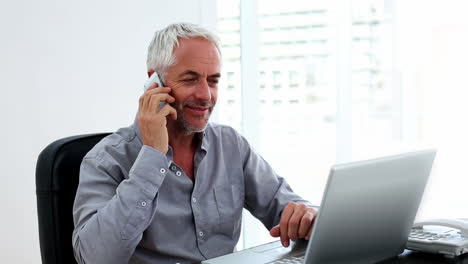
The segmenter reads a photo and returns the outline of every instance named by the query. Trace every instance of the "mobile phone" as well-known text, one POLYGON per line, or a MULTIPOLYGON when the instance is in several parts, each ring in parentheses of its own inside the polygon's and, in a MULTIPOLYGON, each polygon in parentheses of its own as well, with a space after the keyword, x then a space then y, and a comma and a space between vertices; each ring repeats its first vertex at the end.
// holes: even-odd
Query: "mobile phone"
POLYGON ((156 72, 155 71, 145 83, 144 86, 144 91, 146 91, 149 87, 155 83, 157 83, 159 87, 163 87, 164 85, 160 78, 158 73, 156 72))
MULTIPOLYGON (((155 71, 145 83, 144 86, 144 91, 146 91, 149 87, 155 83, 157 83, 159 88, 164 86, 164 84, 161 79, 158 73, 156 72, 155 71)), ((159 109, 160 109, 168 102, 162 101, 164 102, 161 102, 158 108, 159 109)))

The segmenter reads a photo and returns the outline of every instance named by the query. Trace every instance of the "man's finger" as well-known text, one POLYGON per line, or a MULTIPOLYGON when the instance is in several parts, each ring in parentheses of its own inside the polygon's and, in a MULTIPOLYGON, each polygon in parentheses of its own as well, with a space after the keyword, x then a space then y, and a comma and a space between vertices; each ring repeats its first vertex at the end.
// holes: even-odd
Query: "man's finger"
POLYGON ((299 226, 303 216, 306 212, 307 207, 303 204, 297 204, 295 207, 294 212, 289 221, 288 228, 288 237, 294 241, 298 240, 298 234, 299 226))
POLYGON ((301 238, 305 238, 308 234, 311 227, 312 222, 315 215, 310 211, 307 211, 302 217, 302 219, 301 219, 298 231, 298 237, 301 238))
POLYGON ((175 120, 177 119, 177 111, 173 107, 168 104, 167 104, 158 112, 160 113, 164 116, 167 117, 165 116, 171 115, 172 119, 175 120))
POLYGON ((148 88, 144 93, 144 95, 149 95, 157 93, 166 93, 171 91, 173 89, 170 87, 162 87, 156 86, 154 87, 148 88))
POLYGON ((143 105, 144 109, 150 109, 150 101, 153 94, 160 94, 164 93, 168 94, 171 90, 171 88, 169 87, 157 87, 153 89, 149 89, 144 93, 143 97, 144 95, 143 105))
POLYGON ((161 93, 159 94, 153 94, 149 102, 149 111, 154 112, 159 112, 160 104, 164 102, 171 103, 175 102, 175 98, 170 95, 166 93, 161 93))
POLYGON ((139 109, 142 109, 143 108, 144 96, 141 96, 139 99, 139 109))
POLYGON ((288 203, 285 207, 282 213, 280 223, 280 233, 282 245, 285 247, 289 247, 288 227, 289 221, 294 212, 295 203, 288 203))
POLYGON ((277 226, 273 227, 270 231, 270 235, 273 237, 279 237, 280 235, 280 228, 278 224, 277 226))
POLYGON ((305 238, 306 240, 310 240, 311 235, 313 227, 314 227, 315 220, 316 220, 317 213, 314 209, 314 218, 312 220, 311 226, 306 237, 305 238))

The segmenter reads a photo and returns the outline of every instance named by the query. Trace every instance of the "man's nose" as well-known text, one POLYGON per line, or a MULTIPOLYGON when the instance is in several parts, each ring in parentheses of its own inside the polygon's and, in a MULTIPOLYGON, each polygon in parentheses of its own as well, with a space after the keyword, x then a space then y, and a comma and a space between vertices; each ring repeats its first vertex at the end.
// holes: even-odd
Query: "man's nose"
POLYGON ((211 101, 211 91, 207 80, 202 80, 198 85, 195 94, 195 98, 202 101, 211 101))

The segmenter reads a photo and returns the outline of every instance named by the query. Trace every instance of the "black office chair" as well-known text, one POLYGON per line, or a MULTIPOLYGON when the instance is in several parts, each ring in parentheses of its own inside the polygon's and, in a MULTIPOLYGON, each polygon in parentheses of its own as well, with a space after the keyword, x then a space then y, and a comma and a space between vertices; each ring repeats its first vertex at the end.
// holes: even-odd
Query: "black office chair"
POLYGON ((76 263, 73 252, 72 243, 72 234, 74 227, 72 213, 73 204, 79 180, 79 170, 81 162, 85 154, 98 142, 110 133, 81 135, 64 138, 56 141, 47 146, 39 155, 36 168, 36 189, 40 245, 42 261, 43 264, 53 264, 76 263))

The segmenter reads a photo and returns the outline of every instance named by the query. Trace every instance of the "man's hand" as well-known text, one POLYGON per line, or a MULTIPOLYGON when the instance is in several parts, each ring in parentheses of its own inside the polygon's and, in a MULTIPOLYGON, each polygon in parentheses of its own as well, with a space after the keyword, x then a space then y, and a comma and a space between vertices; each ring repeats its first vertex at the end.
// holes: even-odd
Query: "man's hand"
POLYGON ((293 202, 289 202, 285 207, 282 213, 279 225, 273 227, 270 231, 270 235, 274 237, 281 237, 281 242, 284 247, 288 247, 290 243, 290 239, 294 241, 300 238, 304 238, 309 240, 312 228, 317 212, 312 208, 310 208, 303 204, 298 204, 293 202))
POLYGON ((139 99, 139 108, 137 120, 142 138, 143 144, 150 146, 166 154, 168 150, 168 145, 169 139, 166 125, 167 123, 166 117, 170 114, 174 121, 177 119, 177 113, 175 109, 168 104, 166 104, 160 110, 159 107, 160 103, 163 102, 173 103, 176 99, 169 94, 172 88, 166 87, 158 87, 157 84, 153 84, 139 99))

